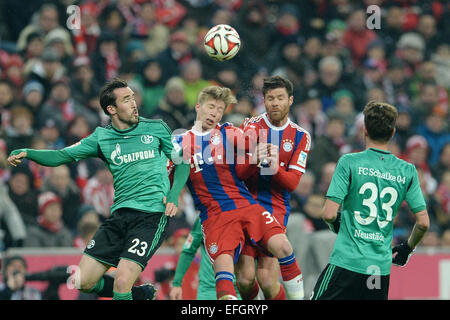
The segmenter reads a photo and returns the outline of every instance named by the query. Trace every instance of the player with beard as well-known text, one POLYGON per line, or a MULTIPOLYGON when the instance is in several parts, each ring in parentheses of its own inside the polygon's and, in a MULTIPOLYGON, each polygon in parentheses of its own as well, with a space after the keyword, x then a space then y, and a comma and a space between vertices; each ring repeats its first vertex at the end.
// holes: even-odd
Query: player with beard
MULTIPOLYGON (((247 159, 244 165, 238 166, 237 174, 239 178, 243 180, 255 199, 278 221, 285 231, 291 209, 289 202, 290 198, 290 193, 296 189, 306 168, 306 163, 311 143, 311 138, 309 133, 291 121, 289 117, 289 111, 293 101, 293 85, 289 80, 279 76, 273 76, 264 80, 263 88, 264 102, 267 113, 245 120, 241 127, 248 136, 256 135, 259 147, 257 152, 251 156, 253 160, 247 159)), ((252 299, 261 298, 260 292, 261 288, 265 298, 278 300, 291 299, 304 299, 302 276, 287 278, 283 277, 284 286, 279 282, 280 267, 284 268, 287 261, 280 261, 258 246, 247 239, 237 266, 237 284, 243 299, 252 299), (255 272, 255 259, 258 263, 255 272)))
POLYGON ((97 157, 103 160, 113 175, 115 194, 111 217, 104 222, 87 246, 79 264, 77 272, 72 279, 74 286, 84 292, 89 292, 119 300, 150 299, 156 295, 151 285, 133 287, 134 283, 146 266, 149 260, 162 243, 169 220, 177 211, 178 197, 188 177, 190 167, 179 160, 172 143, 171 131, 162 120, 151 120, 140 117, 133 92, 124 80, 115 79, 105 84, 100 93, 100 104, 103 110, 111 119, 111 123, 105 127, 97 127, 92 134, 73 145, 60 150, 44 150, 22 149, 12 151, 8 160, 11 165, 15 166, 21 163, 22 159, 29 159, 45 166, 56 166, 92 157, 97 157), (179 165, 175 166, 174 181, 171 189, 166 168, 167 157, 179 165), (112 266, 117 268, 114 280, 103 275, 112 266))

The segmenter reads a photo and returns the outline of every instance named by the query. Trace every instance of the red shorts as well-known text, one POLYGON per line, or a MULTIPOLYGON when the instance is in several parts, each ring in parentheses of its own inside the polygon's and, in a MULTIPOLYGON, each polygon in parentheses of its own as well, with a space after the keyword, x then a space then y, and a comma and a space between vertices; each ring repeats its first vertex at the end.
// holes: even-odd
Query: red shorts
MULTIPOLYGON (((241 254, 244 255, 250 256, 256 259, 259 257, 273 257, 273 256, 265 247, 265 245, 260 243, 254 239, 249 238, 251 237, 246 237, 244 244, 243 248, 242 246, 241 254)), ((284 214, 283 216, 279 215, 275 215, 275 220, 277 220, 279 216, 280 217, 284 219, 284 214)), ((284 234, 286 229, 286 227, 285 226, 280 224, 281 227, 283 231, 284 234)))
POLYGON ((266 244, 269 239, 274 235, 284 233, 283 227, 271 215, 265 208, 257 204, 250 206, 220 213, 209 217, 203 222, 202 226, 206 250, 212 262, 221 254, 228 254, 235 257, 240 253, 246 238, 259 243, 266 244))

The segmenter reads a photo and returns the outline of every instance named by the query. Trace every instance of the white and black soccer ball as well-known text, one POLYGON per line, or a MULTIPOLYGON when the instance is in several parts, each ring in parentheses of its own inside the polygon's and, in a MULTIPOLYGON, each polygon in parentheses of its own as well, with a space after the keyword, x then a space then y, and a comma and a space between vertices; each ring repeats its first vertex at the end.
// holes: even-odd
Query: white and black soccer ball
POLYGON ((241 43, 239 35, 237 31, 232 27, 228 25, 224 24, 220 24, 211 28, 207 33, 204 39, 204 47, 208 55, 213 59, 220 61, 229 60, 233 58, 238 52, 240 48, 241 43))

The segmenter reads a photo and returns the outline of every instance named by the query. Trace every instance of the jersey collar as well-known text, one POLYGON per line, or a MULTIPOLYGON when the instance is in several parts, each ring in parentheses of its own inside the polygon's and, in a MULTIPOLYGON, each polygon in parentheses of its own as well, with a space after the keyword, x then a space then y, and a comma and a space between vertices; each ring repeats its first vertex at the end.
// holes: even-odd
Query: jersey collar
POLYGON ((216 130, 220 128, 220 123, 218 123, 215 128, 212 128, 207 131, 201 132, 197 130, 196 130, 193 126, 190 131, 193 133, 195 134, 193 135, 200 136, 205 136, 209 134, 214 130, 216 130))
POLYGON ((138 126, 140 121, 140 117, 138 117, 138 122, 130 127, 126 129, 122 130, 119 129, 115 127, 114 126, 111 121, 111 126, 113 129, 114 130, 119 133, 127 133, 133 130, 138 126))
POLYGON ((376 148, 370 147, 369 150, 380 153, 387 154, 391 154, 391 152, 389 151, 376 148))
POLYGON ((283 126, 279 127, 272 125, 267 117, 267 113, 264 113, 262 116, 265 122, 268 127, 274 130, 281 131, 285 129, 290 123, 291 122, 289 116, 286 122, 283 126))

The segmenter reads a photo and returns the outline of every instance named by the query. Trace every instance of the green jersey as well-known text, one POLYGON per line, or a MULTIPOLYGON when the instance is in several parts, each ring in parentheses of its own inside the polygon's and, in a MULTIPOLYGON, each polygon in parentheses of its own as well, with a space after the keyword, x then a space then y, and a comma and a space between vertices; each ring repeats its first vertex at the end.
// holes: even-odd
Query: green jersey
POLYGON ((162 120, 151 120, 140 117, 138 123, 125 130, 119 130, 111 125, 104 128, 99 126, 92 134, 73 145, 63 149, 75 161, 91 157, 99 157, 106 163, 113 176, 115 193, 114 202, 111 208, 112 213, 118 209, 124 207, 146 212, 165 212, 163 197, 167 195, 170 185, 166 167, 167 158, 172 159, 173 148, 171 130, 162 120))
POLYGON ((414 214, 427 208, 421 191, 418 176, 414 165, 397 158, 389 152, 374 148, 370 148, 362 152, 347 154, 341 157, 338 162, 326 196, 331 200, 341 205, 341 224, 330 259, 331 264, 359 273, 368 274, 389 275, 392 261, 391 243, 393 236, 393 220, 404 200, 414 214))

